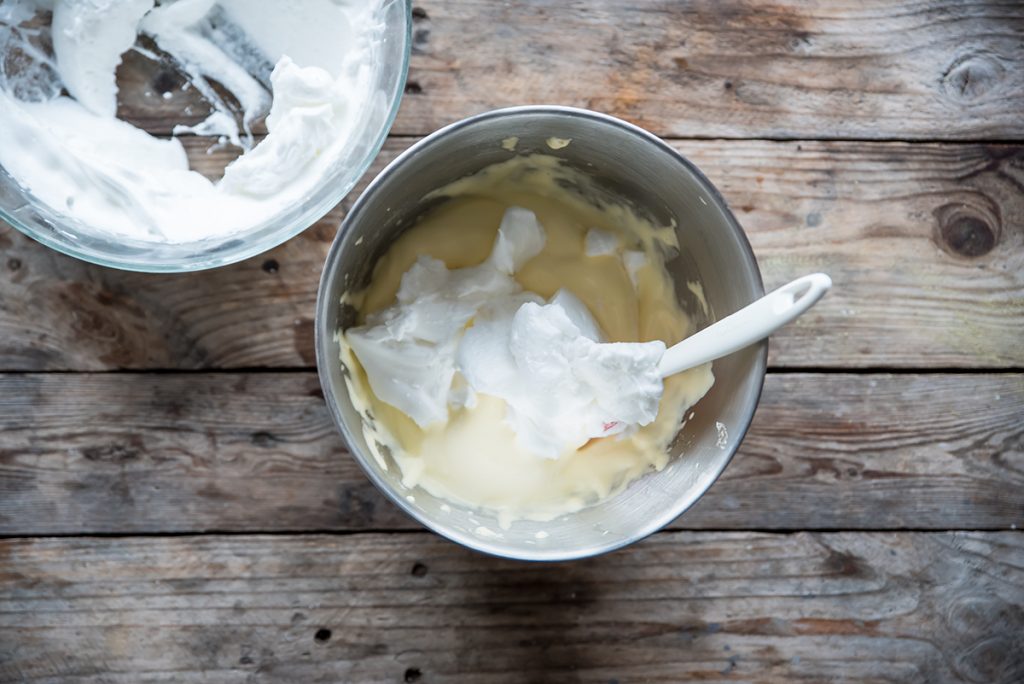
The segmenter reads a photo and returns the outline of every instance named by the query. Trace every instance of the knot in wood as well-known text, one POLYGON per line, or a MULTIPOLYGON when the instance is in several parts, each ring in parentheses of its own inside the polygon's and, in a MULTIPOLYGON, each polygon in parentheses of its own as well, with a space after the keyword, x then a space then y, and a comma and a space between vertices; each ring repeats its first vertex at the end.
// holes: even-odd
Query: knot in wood
POLYGON ((957 100, 972 100, 977 99, 997 86, 1004 78, 1006 70, 998 57, 985 53, 969 53, 956 58, 946 69, 942 75, 941 82, 944 92, 957 100))
MULTIPOLYGON (((965 681, 984 682, 1011 681, 1005 676, 1019 667, 1018 649, 1013 645, 1013 634, 1020 634, 1024 621, 1024 610, 1019 606, 1002 602, 992 595, 970 594, 953 599, 946 610, 945 621, 956 647, 951 653, 954 669, 965 681)), ((961 585, 953 589, 969 590, 961 585)))
POLYGON ((264 431, 258 431, 251 434, 250 440, 253 445, 264 448, 268 448, 273 446, 277 442, 277 438, 272 433, 264 431))
POLYGON ((941 246, 948 252, 957 256, 972 258, 980 257, 992 251, 998 241, 998 228, 985 218, 973 213, 963 205, 947 204, 937 210, 938 227, 938 236, 941 246))
POLYGON ((161 95, 168 92, 172 92, 181 88, 185 82, 184 78, 178 73, 171 69, 161 69, 154 74, 151 81, 151 87, 156 94, 161 95))

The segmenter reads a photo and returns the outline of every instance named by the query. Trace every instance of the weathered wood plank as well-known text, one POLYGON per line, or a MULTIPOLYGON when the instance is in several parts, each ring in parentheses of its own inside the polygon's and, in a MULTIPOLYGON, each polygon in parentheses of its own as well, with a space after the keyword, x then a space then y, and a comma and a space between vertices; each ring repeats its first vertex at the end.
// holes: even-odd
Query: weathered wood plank
POLYGON ((519 682, 700 681, 975 682, 1013 684, 1024 679, 1024 656, 1018 639, 1024 628, 1024 534, 1006 533, 845 533, 841 534, 663 533, 620 553, 570 564, 538 566, 479 556, 427 534, 395 535, 6 540, 1 542, 0 640, 5 646, 0 672, 2 681, 77 682, 396 682, 519 682))
MULTIPOLYGON (((751 238, 769 288, 818 268, 832 274, 837 286, 813 311, 772 339, 770 364, 786 366, 879 367, 1024 367, 1024 147, 1015 146, 689 141, 675 145, 699 164, 722 190, 751 238)), ((0 223, 0 370, 295 367, 313 365, 312 317, 318 276, 344 207, 340 207, 303 235, 258 258, 213 271, 182 276, 132 274, 87 265, 53 253, 0 223)), ((374 174, 411 141, 392 138, 370 172, 374 174)), ((225 162, 223 153, 194 156, 208 172, 225 162)))
MULTIPOLYGON (((17 535, 158 532, 413 529, 417 526, 375 490, 344 448, 331 423, 316 378, 312 373, 256 374, 3 375, 0 384, 0 534, 17 535)), ((675 527, 706 529, 1006 529, 1024 524, 1024 375, 901 375, 771 374, 750 434, 724 476, 675 527)))
POLYGON ((920 366, 1021 367, 1024 361, 1024 234, 1024 148, 899 145, 794 144, 762 143, 747 149, 726 141, 677 146, 700 165, 724 194, 748 234, 769 289, 807 272, 822 270, 832 275, 836 287, 816 308, 772 338, 770 364, 790 366, 920 366))
MULTIPOLYGON (((724 0, 590 0, 583 2, 528 0, 500 3, 475 0, 417 0, 412 61, 406 95, 393 132, 420 136, 457 119, 497 107, 538 103, 583 106, 627 118, 661 135, 684 137, 913 139, 1021 139, 1024 135, 1024 12, 1016 0, 924 0, 910 5, 883 0, 826 2, 724 0)), ((198 121, 208 111, 192 90, 165 100, 160 94, 177 80, 173 74, 157 73, 146 82, 127 67, 122 69, 123 91, 137 94, 124 102, 120 114, 157 132, 169 132, 187 103, 198 121)))

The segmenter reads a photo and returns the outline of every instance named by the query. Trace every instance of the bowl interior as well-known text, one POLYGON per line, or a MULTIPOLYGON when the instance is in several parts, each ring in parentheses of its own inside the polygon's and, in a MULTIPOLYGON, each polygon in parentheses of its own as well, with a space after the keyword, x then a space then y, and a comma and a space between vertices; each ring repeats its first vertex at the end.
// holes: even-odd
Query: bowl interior
POLYGON ((690 506, 710 486, 731 458, 748 426, 759 397, 765 369, 767 342, 714 362, 715 386, 698 404, 671 446, 673 459, 663 471, 645 475, 616 496, 574 514, 548 522, 516 521, 509 530, 501 530, 492 514, 458 508, 419 489, 407 490, 401 483, 399 467, 387 458, 383 469, 368 453, 358 416, 347 394, 334 331, 352 325, 354 311, 339 304, 345 290, 365 285, 377 260, 394 238, 441 198, 426 199, 430 192, 513 154, 501 146, 502 139, 518 136, 515 154, 541 153, 555 155, 593 179, 593 191, 624 199, 659 223, 676 223, 681 252, 667 263, 681 302, 702 327, 763 295, 760 274, 746 238, 715 189, 696 168, 656 138, 628 124, 606 116, 574 109, 529 107, 493 112, 445 128, 406 152, 378 177, 352 209, 330 252, 321 283, 317 316, 318 361, 327 401, 352 452, 374 482, 403 509, 440 534, 487 553, 523 559, 554 560, 587 556, 620 547, 658 530, 690 506), (709 310, 705 312, 685 283, 695 280, 702 285, 709 310), (553 151, 546 142, 550 137, 571 138, 569 146, 553 151))
MULTIPOLYGON (((383 0, 376 35, 371 97, 361 109, 353 134, 324 178, 300 200, 244 232, 196 241, 171 244, 158 243, 121 237, 97 235, 95 230, 37 200, 0 166, 0 218, 33 238, 61 252, 102 265, 145 272, 192 271, 234 263, 267 250, 298 234, 331 210, 349 192, 380 150, 397 112, 406 79, 411 42, 411 0, 383 0)), ((179 78, 175 80, 165 66, 131 51, 124 55, 125 63, 131 63, 132 79, 119 79, 122 97, 131 96, 145 110, 150 102, 155 110, 143 115, 149 118, 169 117, 167 101, 185 111, 202 111, 206 103, 179 78), (160 90, 166 90, 172 96, 163 103, 160 90)), ((216 176, 239 151, 234 148, 208 156, 207 149, 215 140, 184 137, 192 168, 216 176)), ((261 74, 262 81, 270 74, 261 74)))

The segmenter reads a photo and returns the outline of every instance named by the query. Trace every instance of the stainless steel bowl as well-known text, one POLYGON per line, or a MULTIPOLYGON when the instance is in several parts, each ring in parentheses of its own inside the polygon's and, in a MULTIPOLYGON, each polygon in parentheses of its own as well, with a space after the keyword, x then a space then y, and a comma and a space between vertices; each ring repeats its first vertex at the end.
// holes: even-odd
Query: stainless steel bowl
POLYGON ((408 490, 402 485, 398 465, 386 457, 386 470, 368 452, 358 416, 347 394, 335 331, 353 324, 355 311, 339 304, 345 291, 368 283, 374 265, 393 240, 440 200, 427 198, 431 191, 510 157, 500 142, 511 136, 519 137, 516 154, 548 153, 587 173, 598 189, 626 201, 659 222, 676 221, 681 253, 667 264, 685 309, 692 313, 701 311, 684 283, 694 280, 701 282, 711 312, 697 323, 702 327, 764 295, 760 272, 745 235, 719 193, 693 164, 652 134, 623 121, 587 110, 548 106, 496 110, 452 124, 417 143, 389 165, 368 187, 346 217, 329 253, 320 283, 316 317, 317 357, 320 379, 332 414, 353 455, 376 486, 400 508, 437 533, 473 549, 498 556, 528 560, 570 560, 610 551, 641 539, 663 527, 694 504, 725 468, 746 432, 758 402, 766 367, 767 341, 714 362, 715 383, 671 446, 673 459, 663 471, 645 475, 616 496, 578 512, 547 523, 520 521, 503 532, 492 514, 452 506, 420 489, 408 490), (554 151, 545 144, 549 137, 572 138, 572 144, 554 151))

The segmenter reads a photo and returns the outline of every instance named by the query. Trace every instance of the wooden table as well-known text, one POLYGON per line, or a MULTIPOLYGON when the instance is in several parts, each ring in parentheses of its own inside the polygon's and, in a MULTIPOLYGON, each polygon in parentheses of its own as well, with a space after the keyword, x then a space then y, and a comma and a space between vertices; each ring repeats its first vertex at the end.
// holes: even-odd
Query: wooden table
MULTIPOLYGON (((818 268, 832 274, 836 288, 813 312, 773 339, 764 397, 749 435, 724 477, 671 528, 630 549, 560 566, 504 562, 464 550, 421 529, 378 494, 348 456, 327 414, 314 369, 312 322, 317 278, 344 206, 289 243, 247 262, 201 274, 157 276, 113 271, 63 257, 0 224, 0 680, 7 682, 391 682, 880 681, 1012 683, 1024 681, 1024 516, 1024 8, 1019 0, 795 2, 631 0, 416 0, 412 67, 399 119, 369 177, 418 137, 462 116, 505 105, 549 102, 589 107, 629 119, 669 139, 719 185, 748 233, 769 287, 818 268)), ((157 99, 128 104, 123 114, 160 133, 172 118, 157 99)))

